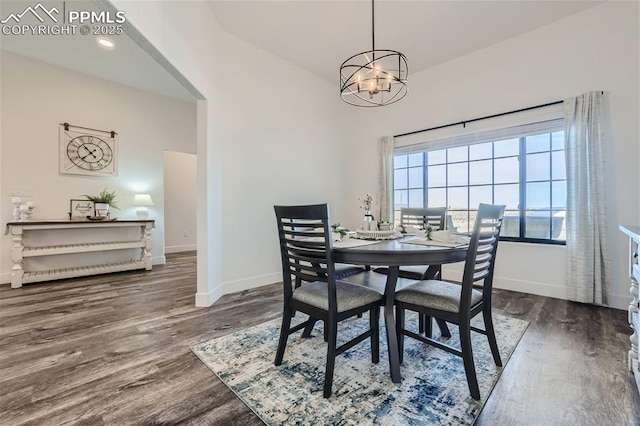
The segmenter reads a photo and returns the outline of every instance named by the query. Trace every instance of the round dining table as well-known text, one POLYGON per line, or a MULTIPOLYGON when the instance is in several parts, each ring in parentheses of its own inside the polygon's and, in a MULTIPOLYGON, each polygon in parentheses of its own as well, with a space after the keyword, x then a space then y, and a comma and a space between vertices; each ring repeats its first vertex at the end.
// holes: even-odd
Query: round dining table
POLYGON ((335 244, 333 250, 334 262, 372 266, 388 266, 388 272, 385 286, 384 311, 391 379, 395 383, 401 383, 398 342, 394 314, 395 292, 400 266, 430 265, 427 271, 426 279, 433 279, 438 270, 438 266, 444 264, 465 261, 467 253, 468 246, 448 247, 410 243, 416 237, 409 236, 397 239, 377 241, 371 244, 348 247, 343 247, 339 244, 335 244))

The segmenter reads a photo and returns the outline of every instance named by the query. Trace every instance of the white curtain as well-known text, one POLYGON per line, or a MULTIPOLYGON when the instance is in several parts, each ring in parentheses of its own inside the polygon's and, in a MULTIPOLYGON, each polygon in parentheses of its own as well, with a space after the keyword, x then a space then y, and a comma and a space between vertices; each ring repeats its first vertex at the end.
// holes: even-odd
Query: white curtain
POLYGON ((393 173, 394 138, 391 136, 386 136, 379 139, 379 151, 380 159, 379 163, 378 198, 380 211, 377 219, 383 221, 393 222, 393 173))
POLYGON ((595 90, 564 101, 565 111, 565 149, 567 173, 567 202, 566 223, 567 273, 568 299, 585 303, 608 304, 608 289, 610 274, 609 251, 604 180, 604 151, 612 146, 607 139, 606 110, 603 93, 595 90))

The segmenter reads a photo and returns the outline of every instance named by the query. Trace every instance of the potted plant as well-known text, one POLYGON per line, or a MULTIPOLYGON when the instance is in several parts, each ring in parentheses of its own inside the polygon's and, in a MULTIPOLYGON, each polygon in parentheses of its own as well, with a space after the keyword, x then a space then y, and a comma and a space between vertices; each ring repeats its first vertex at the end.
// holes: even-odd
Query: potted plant
POLYGON ((120 208, 116 205, 115 200, 116 196, 115 191, 109 192, 106 187, 104 190, 100 192, 97 196, 85 195, 84 196, 95 204, 95 208, 96 216, 101 217, 109 217, 110 207, 117 210, 120 208))
POLYGON ((393 224, 389 222, 382 220, 383 221, 378 221, 378 229, 381 231, 388 231, 392 230, 393 226, 393 224))
POLYGON ((347 236, 348 230, 347 228, 341 226, 340 223, 335 223, 331 225, 333 241, 339 241, 343 240, 347 236))

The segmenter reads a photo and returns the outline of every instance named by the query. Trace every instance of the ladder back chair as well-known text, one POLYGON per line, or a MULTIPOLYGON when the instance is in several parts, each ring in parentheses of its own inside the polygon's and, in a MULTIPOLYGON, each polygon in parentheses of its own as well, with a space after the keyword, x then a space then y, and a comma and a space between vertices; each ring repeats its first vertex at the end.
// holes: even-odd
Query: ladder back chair
POLYGON ((474 331, 487 336, 492 355, 496 366, 502 366, 492 322, 491 299, 493 275, 500 230, 505 206, 499 205, 480 204, 469 246, 463 276, 462 285, 436 280, 422 280, 396 292, 396 325, 399 342, 400 360, 402 364, 404 336, 408 336, 456 355, 462 357, 471 397, 479 401, 480 395, 473 357, 470 332, 474 331), (430 322, 431 317, 458 325, 460 337, 460 349, 456 348, 433 339, 429 331, 423 336, 404 328, 405 310, 411 310, 426 316, 430 322), (484 330, 471 325, 471 319, 481 312, 483 314, 484 330), (482 289, 473 288, 482 282, 482 289))
MULTIPOLYGON (((446 211, 446 207, 438 207, 434 208, 402 208, 401 213, 400 226, 404 228, 406 226, 413 226, 419 228, 426 228, 427 224, 439 230, 445 229, 446 211)), ((428 277, 427 272, 429 265, 421 266, 407 266, 400 268, 399 277, 418 280, 430 278, 440 278, 441 271, 440 266, 436 268, 434 276, 428 277)), ((375 272, 388 274, 388 268, 384 267, 375 268, 375 272)))
MULTIPOLYGON (((425 228, 430 225, 437 230, 445 229, 446 213, 446 207, 433 207, 429 208, 402 208, 401 211, 400 225, 404 231, 406 226, 411 226, 419 228, 425 228)), ((414 266, 405 266, 400 268, 398 277, 416 280, 434 279, 432 278, 442 279, 441 265, 435 265, 431 267, 428 265, 418 265, 414 266)), ((431 322, 427 323, 426 319, 421 314, 419 317, 419 333, 424 332, 426 328, 431 326, 431 322)), ((450 337, 450 333, 445 323, 440 321, 438 324, 443 336, 450 337)), ((377 273, 388 274, 388 268, 384 267, 380 267, 373 270, 377 273)))
POLYGON ((276 367, 282 364, 288 337, 295 332, 304 329, 303 337, 309 337, 313 325, 319 320, 324 322, 327 351, 323 396, 327 398, 331 396, 334 369, 336 357, 340 354, 366 339, 371 338, 372 363, 379 363, 379 320, 382 295, 374 290, 364 287, 336 280, 332 249, 332 240, 329 222, 329 212, 327 204, 297 206, 275 206, 282 264, 284 300, 282 323, 275 361, 276 367), (364 333, 337 347, 337 324, 342 320, 365 313, 369 312, 369 328, 364 333), (309 319, 292 327, 291 320, 297 310, 308 315, 309 319))
POLYGON ((432 207, 428 208, 402 208, 401 211, 400 226, 404 227, 407 226, 414 226, 420 228, 425 228, 429 225, 440 230, 445 229, 446 211, 446 207, 432 207))

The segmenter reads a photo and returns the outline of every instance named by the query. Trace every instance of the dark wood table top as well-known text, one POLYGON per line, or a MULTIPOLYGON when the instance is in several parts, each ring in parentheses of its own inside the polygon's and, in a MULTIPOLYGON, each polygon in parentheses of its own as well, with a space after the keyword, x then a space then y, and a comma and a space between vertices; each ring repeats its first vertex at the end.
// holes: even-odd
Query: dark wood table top
POLYGON ((334 247, 334 261, 340 263, 349 263, 385 266, 402 266, 451 263, 464 261, 466 257, 468 246, 457 247, 453 248, 449 247, 431 246, 406 243, 409 239, 415 238, 411 236, 393 240, 383 240, 372 244, 347 248, 334 247))

